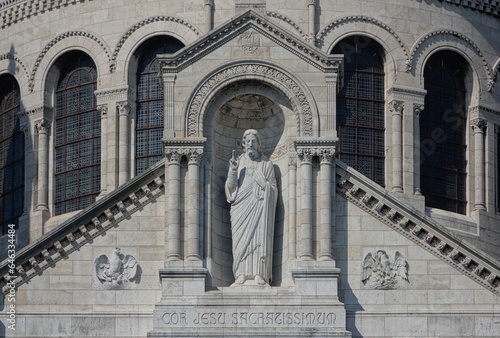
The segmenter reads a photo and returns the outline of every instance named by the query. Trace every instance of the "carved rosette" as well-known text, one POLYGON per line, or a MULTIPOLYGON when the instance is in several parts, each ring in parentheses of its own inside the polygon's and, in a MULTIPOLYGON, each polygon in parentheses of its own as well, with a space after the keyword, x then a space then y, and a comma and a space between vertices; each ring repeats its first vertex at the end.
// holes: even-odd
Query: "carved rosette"
POLYGON ((478 132, 484 133, 486 129, 487 125, 487 121, 486 120, 481 118, 476 118, 478 119, 473 119, 471 122, 471 127, 472 129, 475 133, 478 132))

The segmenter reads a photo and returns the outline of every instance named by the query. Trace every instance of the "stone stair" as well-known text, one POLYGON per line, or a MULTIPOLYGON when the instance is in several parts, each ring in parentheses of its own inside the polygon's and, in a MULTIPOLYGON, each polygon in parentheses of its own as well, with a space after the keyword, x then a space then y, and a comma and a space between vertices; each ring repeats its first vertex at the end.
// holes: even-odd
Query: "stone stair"
POLYGON ((35 242, 28 245, 17 252, 13 263, 7 259, 0 264, 0 285, 4 295, 12 288, 12 282, 17 287, 25 283, 49 267, 54 266, 57 262, 116 225, 164 193, 165 167, 164 159, 138 176, 103 197, 88 207, 67 220, 35 242))
POLYGON ((410 240, 450 265, 494 293, 500 296, 500 262, 453 235, 450 231, 418 210, 401 202, 398 198, 383 188, 375 184, 370 180, 344 163, 336 159, 336 191, 348 200, 384 223, 410 240))

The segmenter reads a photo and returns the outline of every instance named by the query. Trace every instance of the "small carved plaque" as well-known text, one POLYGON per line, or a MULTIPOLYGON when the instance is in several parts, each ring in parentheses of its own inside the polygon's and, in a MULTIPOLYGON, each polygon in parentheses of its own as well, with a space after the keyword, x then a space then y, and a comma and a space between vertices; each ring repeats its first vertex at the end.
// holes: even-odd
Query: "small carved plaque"
POLYGON ((261 46, 260 37, 257 33, 253 32, 249 32, 241 35, 239 39, 239 44, 242 48, 242 52, 247 55, 252 55, 257 54, 261 46))
POLYGON ((141 269, 135 258, 131 255, 126 255, 122 254, 120 248, 115 248, 108 258, 107 254, 103 254, 96 258, 94 263, 95 269, 94 287, 97 289, 127 289, 132 287, 139 283, 141 269))
POLYGON ((400 286, 403 281, 409 282, 409 277, 408 273, 409 269, 409 265, 404 256, 398 251, 395 252, 394 262, 391 262, 388 254, 383 250, 379 250, 374 253, 368 253, 364 259, 362 269, 362 282, 367 288, 374 289, 379 289, 383 290, 396 289, 400 286))

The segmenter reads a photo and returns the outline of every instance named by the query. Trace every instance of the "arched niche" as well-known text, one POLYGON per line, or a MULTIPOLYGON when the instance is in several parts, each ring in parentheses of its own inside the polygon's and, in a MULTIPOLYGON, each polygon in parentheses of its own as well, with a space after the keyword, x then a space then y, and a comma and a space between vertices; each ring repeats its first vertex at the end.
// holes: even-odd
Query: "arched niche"
POLYGON ((270 85, 257 81, 240 81, 224 87, 214 96, 207 108, 204 122, 203 133, 207 140, 206 156, 207 160, 205 179, 207 183, 207 198, 205 202, 208 209, 207 216, 206 248, 210 278, 209 284, 214 287, 227 286, 234 282, 232 270, 232 247, 230 217, 230 206, 225 197, 224 186, 227 176, 229 160, 234 149, 237 156, 243 153, 241 142, 244 131, 248 129, 258 129, 263 153, 273 161, 279 190, 275 224, 273 253, 273 285, 280 285, 283 279, 282 268, 287 259, 285 252, 287 233, 285 210, 287 192, 282 189, 287 186, 286 181, 288 172, 289 154, 293 147, 293 140, 297 135, 296 115, 291 102, 280 90, 270 85))

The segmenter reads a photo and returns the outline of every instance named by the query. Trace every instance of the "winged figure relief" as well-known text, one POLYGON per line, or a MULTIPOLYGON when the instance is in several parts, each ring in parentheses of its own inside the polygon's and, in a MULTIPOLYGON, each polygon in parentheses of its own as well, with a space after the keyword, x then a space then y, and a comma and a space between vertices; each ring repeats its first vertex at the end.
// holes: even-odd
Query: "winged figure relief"
POLYGON ((126 255, 122 254, 120 248, 115 248, 108 258, 108 255, 103 254, 96 258, 95 262, 96 276, 99 281, 104 285, 113 286, 121 286, 130 282, 133 282, 136 277, 138 269, 138 264, 136 259, 131 255, 126 255))
POLYGON ((402 280, 409 282, 409 265, 404 256, 398 251, 395 252, 394 260, 392 263, 388 254, 383 250, 379 250, 375 253, 368 253, 365 257, 363 262, 362 279, 363 284, 372 289, 396 289, 399 285, 398 283, 402 280))

